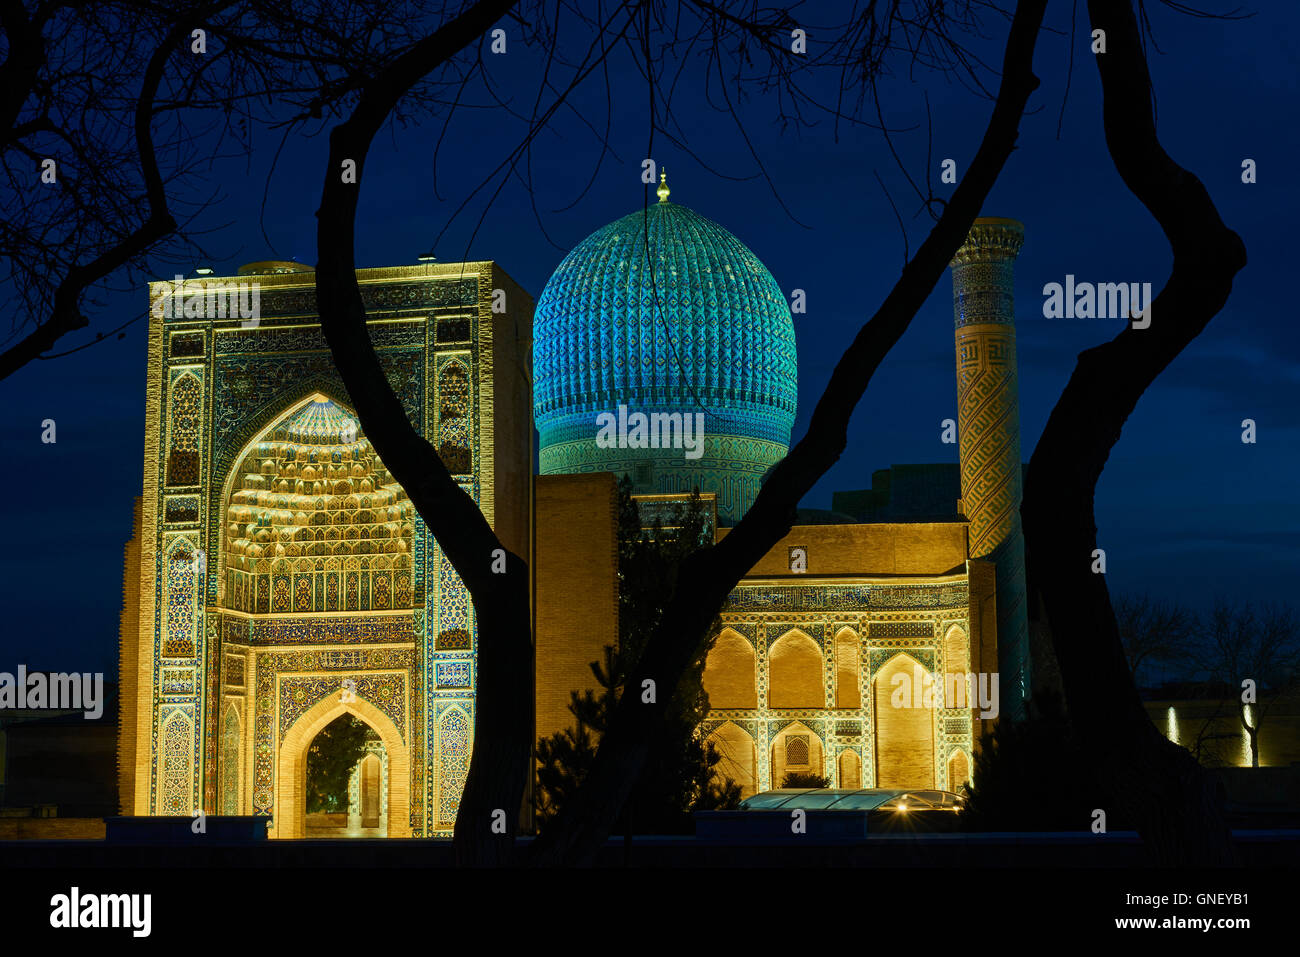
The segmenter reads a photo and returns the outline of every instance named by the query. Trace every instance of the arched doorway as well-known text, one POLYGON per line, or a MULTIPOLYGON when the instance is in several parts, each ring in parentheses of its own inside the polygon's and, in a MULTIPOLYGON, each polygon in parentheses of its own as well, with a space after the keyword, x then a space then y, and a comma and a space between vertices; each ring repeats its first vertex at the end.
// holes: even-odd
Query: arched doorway
POLYGON ((307 763, 310 745, 324 728, 343 715, 351 714, 363 722, 377 734, 387 759, 388 771, 387 804, 386 835, 392 837, 410 837, 409 802, 409 751, 396 727, 388 716, 358 695, 341 690, 319 702, 297 719, 282 741, 276 761, 275 805, 271 836, 278 838, 302 838, 307 836, 306 819, 307 763))
POLYGON ((337 717, 318 732, 306 748, 305 835, 309 839, 376 838, 386 836, 386 794, 386 756, 381 739, 375 730, 350 712, 337 717))

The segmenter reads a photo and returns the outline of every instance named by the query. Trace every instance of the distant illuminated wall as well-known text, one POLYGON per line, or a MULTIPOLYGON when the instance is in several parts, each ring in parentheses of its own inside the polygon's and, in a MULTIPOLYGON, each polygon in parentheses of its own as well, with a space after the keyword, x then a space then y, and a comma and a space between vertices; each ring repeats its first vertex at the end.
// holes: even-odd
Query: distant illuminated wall
MULTIPOLYGON (((1249 740, 1230 701, 1226 706, 1207 700, 1181 700, 1145 703, 1148 713, 1154 725, 1171 741, 1199 755, 1202 764, 1209 766, 1249 767, 1251 763, 1249 740)), ((1261 767, 1284 767, 1300 761, 1300 714, 1295 704, 1287 700, 1270 704, 1261 722, 1258 738, 1261 767)), ((1252 706, 1251 722, 1257 720, 1257 706, 1252 706)))

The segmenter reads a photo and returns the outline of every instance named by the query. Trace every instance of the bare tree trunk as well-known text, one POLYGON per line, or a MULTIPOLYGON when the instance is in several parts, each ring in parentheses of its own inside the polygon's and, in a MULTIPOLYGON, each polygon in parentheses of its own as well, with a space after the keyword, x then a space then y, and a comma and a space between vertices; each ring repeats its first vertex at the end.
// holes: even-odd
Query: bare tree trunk
POLYGON ((1096 484, 1127 417, 1155 378, 1202 330, 1227 300, 1234 275, 1246 264, 1242 240, 1225 226, 1202 183, 1165 154, 1156 134, 1151 105, 1151 85, 1136 18, 1128 0, 1088 0, 1092 27, 1106 31, 1106 52, 1097 56, 1104 96, 1104 126, 1110 153, 1124 182, 1162 226, 1174 252, 1173 273, 1150 307, 1148 329, 1125 328, 1114 340, 1080 354, 1077 366, 1053 411, 1031 459, 1022 509, 1027 551, 1042 591, 1071 717, 1087 755, 1117 806, 1133 819, 1156 860, 1168 864, 1226 864, 1236 862, 1231 837, 1213 782, 1190 754, 1158 733, 1143 709, 1127 664, 1103 575, 1090 572, 1097 540, 1094 506, 1096 484))
POLYGON ((720 543, 696 553, 681 565, 676 593, 625 687, 588 778, 554 824, 533 848, 536 864, 590 864, 612 830, 663 724, 664 712, 685 671, 693 661, 719 608, 744 574, 792 528, 797 504, 846 448, 848 423, 875 370, 935 287, 966 235, 1014 147, 1024 106, 1039 82, 1032 72, 1032 56, 1047 0, 1020 0, 1010 28, 998 96, 980 148, 940 218, 877 313, 864 325, 839 363, 813 414, 807 434, 773 470, 749 511, 720 543))
MULTIPOLYGON (((511 4, 482 3, 420 43, 373 79, 351 117, 330 134, 330 159, 319 213, 317 289, 323 329, 366 433, 408 494, 468 587, 478 615, 480 672, 473 758, 456 830, 459 861, 496 864, 508 860, 531 747, 529 723, 517 721, 518 702, 530 700, 526 565, 511 554, 506 576, 490 575, 490 555, 499 544, 472 500, 457 487, 431 446, 412 428, 385 379, 367 333, 354 270, 355 185, 340 182, 343 161, 354 160, 360 181, 369 144, 401 95, 437 65, 485 31, 511 4), (503 841, 489 836, 493 811, 504 810, 510 830, 503 841)), ((837 459, 846 445, 848 420, 875 370, 935 286, 966 235, 1015 144, 1025 103, 1039 83, 1032 73, 1032 55, 1046 0, 1021 0, 1010 31, 1002 84, 983 143, 937 224, 877 314, 865 325, 840 363, 815 413, 808 434, 775 470, 746 517, 722 542, 684 564, 678 593, 645 652, 600 749, 595 770, 537 857, 538 861, 589 861, 608 835, 661 726, 663 711, 725 598, 738 581, 792 526, 797 503, 837 459)))
POLYGON ((331 131, 329 158, 318 216, 317 299, 322 328, 363 429, 391 473, 398 480, 469 591, 476 612, 478 662, 472 756, 455 828, 457 863, 481 865, 510 863, 531 757, 531 722, 520 718, 520 707, 530 707, 532 663, 529 611, 529 573, 526 561, 504 549, 473 499, 457 485, 432 445, 414 429, 382 370, 365 325, 365 312, 355 275, 354 236, 356 210, 366 156, 372 140, 402 96, 422 78, 482 36, 514 5, 514 0, 483 0, 421 41, 370 80, 350 118, 331 131), (505 574, 492 573, 493 555, 498 549, 507 553, 505 574), (341 172, 347 159, 356 163, 355 183, 344 182, 341 172))

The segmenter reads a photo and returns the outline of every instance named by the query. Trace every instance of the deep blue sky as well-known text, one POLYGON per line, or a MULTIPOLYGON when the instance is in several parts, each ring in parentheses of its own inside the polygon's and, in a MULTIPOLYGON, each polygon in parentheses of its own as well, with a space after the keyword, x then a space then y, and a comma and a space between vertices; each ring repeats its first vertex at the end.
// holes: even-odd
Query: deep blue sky
MULTIPOLYGON (((1098 491, 1097 514, 1112 590, 1145 590, 1201 608, 1215 594, 1252 600, 1288 599, 1300 564, 1300 422, 1300 345, 1295 306, 1297 106, 1299 7, 1265 2, 1253 19, 1232 23, 1191 19, 1157 8, 1153 16, 1162 55, 1152 54, 1162 140, 1171 154, 1205 181, 1225 220, 1244 238, 1250 259, 1225 310, 1144 397, 1107 465, 1098 491), (1241 444, 1240 421, 1258 422, 1258 444, 1241 444), (1259 183, 1241 184, 1241 161, 1257 160, 1259 183)), ((115 671, 123 544, 130 533, 131 499, 141 491, 146 347, 144 323, 136 322, 124 336, 59 360, 32 364, 0 385, 8 483, 3 514, 12 539, 0 557, 5 610, 0 665, 115 671), (38 440, 45 417, 59 424, 56 446, 38 440)), ((748 132, 799 226, 782 210, 729 121, 705 104, 697 70, 677 91, 673 110, 699 160, 659 137, 652 156, 667 168, 674 199, 725 225, 762 258, 784 290, 806 289, 810 311, 795 318, 799 352, 799 436, 838 356, 899 275, 903 252, 896 220, 872 173, 877 170, 895 194, 915 250, 928 228, 876 131, 843 128, 837 144, 828 123, 797 134, 779 131, 772 102, 756 92, 743 109, 748 132), (720 178, 704 164, 746 180, 720 178)), ((1041 81, 1019 144, 984 212, 1023 220, 1028 236, 1017 266, 1022 433, 1026 461, 1079 351, 1118 332, 1116 321, 1041 319, 1042 286, 1072 273, 1082 280, 1164 282, 1172 258, 1159 228, 1118 180, 1101 134, 1099 84, 1081 10, 1074 73, 1061 137, 1055 134, 1067 67, 1070 4, 1054 4, 1034 62, 1041 81)), ((435 250, 440 260, 495 259, 535 297, 565 251, 593 230, 641 205, 645 197, 638 177, 648 138, 646 90, 624 57, 612 66, 612 149, 588 193, 565 212, 590 177, 598 148, 584 127, 567 113, 539 142, 531 165, 538 206, 554 245, 541 234, 519 182, 508 183, 470 242, 480 205, 454 222, 435 250)), ((515 143, 520 127, 492 111, 464 115, 444 147, 438 169, 439 197, 430 186, 435 121, 380 135, 368 164, 358 225, 359 265, 409 264, 429 248, 454 208, 515 143)), ((894 463, 956 462, 956 447, 939 443, 941 420, 956 415, 951 282, 945 277, 876 375, 853 421, 850 449, 803 504, 829 508, 832 490, 866 486, 872 470, 894 463)), ((225 162, 213 179, 223 194, 201 221, 218 275, 259 258, 315 261, 315 212, 326 146, 323 136, 288 145, 271 180, 263 240, 257 212, 279 134, 265 133, 248 160, 225 162)), ((934 116, 934 167, 951 155, 962 171, 977 147, 991 105, 953 83, 923 73, 885 83, 890 124, 917 128, 896 140, 915 175, 923 175, 926 145, 923 89, 928 89, 934 116)), ((538 56, 517 43, 505 57, 486 57, 495 83, 524 110, 534 102, 538 56)), ((95 328, 110 329, 145 307, 143 288, 95 316, 95 328)), ((604 123, 605 90, 591 85, 574 102, 597 127, 604 123)), ((978 44, 987 62, 999 63, 1005 26, 989 21, 990 41, 978 44)))

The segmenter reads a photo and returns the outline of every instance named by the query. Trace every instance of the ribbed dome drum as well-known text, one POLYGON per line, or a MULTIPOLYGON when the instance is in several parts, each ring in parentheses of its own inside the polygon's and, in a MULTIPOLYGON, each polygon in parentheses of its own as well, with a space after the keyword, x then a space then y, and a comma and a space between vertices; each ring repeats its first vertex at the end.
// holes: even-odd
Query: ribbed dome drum
POLYGON ((667 201, 667 188, 660 186, 661 202, 619 219, 587 237, 568 254, 548 282, 538 302, 534 322, 534 398, 542 474, 606 471, 631 474, 637 492, 676 492, 698 487, 718 494, 720 519, 729 524, 739 519, 752 502, 765 471, 788 452, 797 396, 795 339, 788 302, 772 276, 754 254, 726 229, 681 205, 667 201), (617 416, 622 405, 628 414, 703 414, 703 449, 637 447, 636 435, 626 442, 597 441, 602 412, 617 416))

